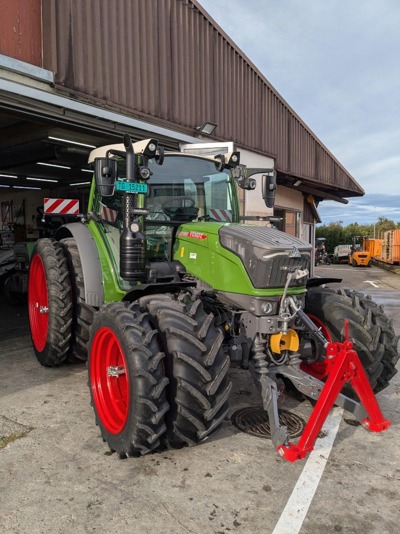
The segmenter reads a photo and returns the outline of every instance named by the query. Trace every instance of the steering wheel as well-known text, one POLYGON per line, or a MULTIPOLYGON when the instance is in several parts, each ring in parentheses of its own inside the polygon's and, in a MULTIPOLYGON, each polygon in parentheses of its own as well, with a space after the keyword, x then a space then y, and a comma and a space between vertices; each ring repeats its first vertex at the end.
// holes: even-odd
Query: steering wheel
POLYGON ((178 196, 180 197, 175 197, 168 199, 162 203, 162 207, 165 208, 191 208, 195 206, 195 201, 192 197, 186 196, 178 196))

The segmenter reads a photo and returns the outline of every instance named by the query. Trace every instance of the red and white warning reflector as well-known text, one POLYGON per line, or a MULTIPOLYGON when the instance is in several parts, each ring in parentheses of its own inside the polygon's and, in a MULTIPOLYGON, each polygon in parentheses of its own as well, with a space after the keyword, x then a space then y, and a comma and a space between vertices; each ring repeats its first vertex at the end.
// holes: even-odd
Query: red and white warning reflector
POLYGON ((79 215, 79 199, 72 199, 50 198, 44 198, 44 213, 47 214, 79 215))
POLYGON ((110 208, 109 208, 102 203, 100 203, 100 207, 99 214, 102 219, 106 221, 111 223, 115 223, 118 213, 119 212, 110 208))
POLYGON ((225 222, 231 222, 232 220, 232 210, 228 210, 211 208, 209 211, 210 214, 215 220, 225 222))

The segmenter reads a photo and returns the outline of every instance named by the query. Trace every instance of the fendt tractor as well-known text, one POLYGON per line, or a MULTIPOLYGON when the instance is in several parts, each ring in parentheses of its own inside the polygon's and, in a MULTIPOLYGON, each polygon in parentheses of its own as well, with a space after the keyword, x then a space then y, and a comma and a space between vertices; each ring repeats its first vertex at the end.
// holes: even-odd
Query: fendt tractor
MULTIPOLYGON (((59 227, 54 237, 37 240, 30 264, 28 299, 31 334, 36 357, 43 366, 57 366, 66 360, 87 360, 91 401, 103 438, 120 457, 138 456, 154 451, 197 444, 210 437, 227 417, 231 383, 228 372, 231 363, 249 370, 261 395, 263 408, 268 415, 272 442, 279 454, 291 462, 305 457, 311 450, 330 409, 336 404, 350 411, 365 428, 377 432, 387 429, 391 421, 384 419, 374 394, 385 388, 396 372, 398 338, 382 308, 358 291, 329 289, 326 284, 337 279, 311 278, 312 246, 275 228, 240 223, 238 189, 255 189, 257 180, 240 164, 238 151, 206 156, 191 152, 187 145, 183 153, 165 153, 154 138, 133 143, 127 134, 122 143, 93 150, 89 158, 95 169, 87 212, 76 221, 59 227), (283 386, 291 386, 314 401, 312 413, 297 444, 292 443, 288 430, 279 419, 278 398, 283 386)), ((262 192, 267 207, 273 207, 276 187, 276 172, 265 171, 262 177, 262 192)))

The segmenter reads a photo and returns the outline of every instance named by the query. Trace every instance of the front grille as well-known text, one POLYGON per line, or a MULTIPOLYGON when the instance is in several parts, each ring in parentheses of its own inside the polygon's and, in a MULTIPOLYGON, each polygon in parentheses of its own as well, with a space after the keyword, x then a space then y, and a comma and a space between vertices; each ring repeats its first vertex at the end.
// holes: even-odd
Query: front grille
MULTIPOLYGON (((256 267, 252 272, 246 265, 244 265, 255 288, 265 288, 269 287, 274 288, 285 286, 288 274, 291 270, 302 269, 300 270, 310 269, 310 257, 303 255, 299 258, 289 258, 287 253, 264 260, 258 260, 256 267)), ((304 279, 292 279, 289 286, 304 285, 304 279)))

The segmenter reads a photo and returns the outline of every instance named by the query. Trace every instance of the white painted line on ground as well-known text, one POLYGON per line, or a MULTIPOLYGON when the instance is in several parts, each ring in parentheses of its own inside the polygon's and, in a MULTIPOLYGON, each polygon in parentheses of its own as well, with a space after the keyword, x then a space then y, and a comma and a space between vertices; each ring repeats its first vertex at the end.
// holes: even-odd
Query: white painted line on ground
POLYGON ((285 507, 272 533, 273 534, 297 534, 300 530, 320 481, 331 451, 342 417, 343 409, 334 407, 329 414, 323 427, 326 436, 321 439, 317 439, 313 450, 309 456, 301 474, 285 507))
POLYGON ((378 288, 379 288, 379 285, 375 282, 377 281, 371 281, 367 280, 363 282, 368 283, 372 285, 373 287, 378 288))

